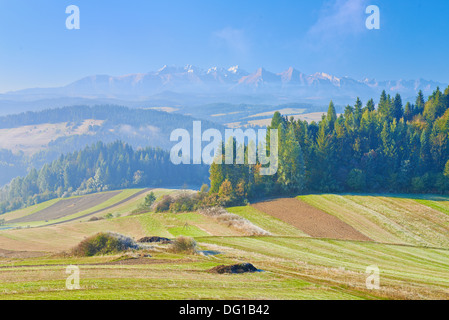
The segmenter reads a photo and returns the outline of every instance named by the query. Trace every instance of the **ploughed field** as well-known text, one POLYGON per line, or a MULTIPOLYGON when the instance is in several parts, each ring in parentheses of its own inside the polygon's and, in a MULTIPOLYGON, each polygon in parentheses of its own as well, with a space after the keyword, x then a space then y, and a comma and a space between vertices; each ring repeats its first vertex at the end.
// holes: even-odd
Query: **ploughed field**
POLYGON ((314 207, 298 199, 290 198, 283 198, 281 199, 271 200, 254 204, 254 208, 269 214, 296 227, 312 237, 348 240, 370 241, 371 239, 361 233, 346 223, 337 218, 314 207))
MULTIPOLYGON (((449 299, 449 198, 437 196, 377 195, 306 195, 295 198, 271 200, 240 207, 227 208, 228 214, 222 219, 199 212, 131 214, 151 190, 136 189, 81 197, 74 204, 79 206, 65 215, 53 214, 48 222, 34 220, 49 218, 48 212, 65 212, 64 207, 73 199, 59 199, 4 215, 6 222, 12 229, 0 230, 0 299, 449 299), (167 250, 171 244, 151 244, 145 255, 124 253, 86 257, 69 256, 61 253, 69 250, 86 238, 100 232, 117 232, 135 239, 157 236, 172 239, 182 235, 194 238, 198 244, 196 254, 176 253, 167 250), (210 272, 221 266, 238 265, 251 262, 260 272, 237 274, 219 274, 210 272), (67 275, 64 270, 69 264, 78 266, 81 272, 79 290, 69 290, 65 287, 67 275), (370 266, 377 266, 380 271, 380 289, 370 291, 366 285, 367 276, 366 269, 370 266), (20 223, 13 220, 28 218, 20 223)), ((178 192, 174 190, 154 189, 155 197, 178 192)))
POLYGON ((115 192, 110 192, 97 195, 96 194, 79 197, 68 199, 61 200, 53 205, 38 212, 30 215, 15 219, 9 220, 8 223, 19 223, 26 222, 43 221, 54 220, 58 219, 78 213, 100 204, 113 197, 120 193, 120 190, 115 192))

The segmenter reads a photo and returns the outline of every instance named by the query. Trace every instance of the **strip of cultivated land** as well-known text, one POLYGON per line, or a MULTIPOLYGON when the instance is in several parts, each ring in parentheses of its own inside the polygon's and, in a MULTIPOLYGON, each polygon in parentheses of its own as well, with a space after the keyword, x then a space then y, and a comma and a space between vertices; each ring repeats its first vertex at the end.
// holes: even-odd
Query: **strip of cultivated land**
MULTIPOLYGON (((140 190, 126 191, 88 210, 63 218, 78 217, 76 220, 55 225, 0 231, 0 299, 447 299, 449 295, 449 202, 447 197, 425 196, 416 197, 375 195, 305 195, 299 199, 280 200, 278 213, 271 214, 264 208, 249 206, 229 208, 228 211, 247 220, 252 224, 268 232, 271 236, 249 236, 245 230, 196 212, 175 214, 171 213, 147 213, 136 215, 130 213, 144 200, 145 192, 133 197, 140 190), (193 237, 199 243, 199 249, 220 252, 214 256, 175 254, 155 248, 150 257, 133 259, 122 255, 113 255, 79 258, 60 255, 87 237, 102 231, 113 231, 138 239, 146 236, 175 237, 181 235, 193 237), (327 229, 329 221, 340 221, 346 230, 353 230, 370 239, 345 240, 318 238, 312 232, 316 227, 305 228, 305 223, 297 224, 299 214, 293 210, 288 217, 279 214, 288 212, 283 206, 308 209, 309 223, 325 221, 320 228, 334 235, 343 229, 327 229), (229 275, 212 274, 207 271, 219 265, 229 265, 247 261, 263 271, 251 274, 229 275), (69 265, 77 265, 81 268, 80 290, 66 290, 65 285, 66 278, 65 267, 69 265), (374 265, 380 269, 380 290, 367 290, 366 285, 366 267, 374 265), (114 214, 114 218, 89 222, 91 217, 103 217, 108 213, 114 214), (326 215, 325 220, 312 219, 318 215, 326 215)), ((55 201, 50 205, 42 205, 9 214, 27 216, 54 205, 55 201)), ((170 190, 155 189, 156 197, 175 192, 170 190)))
POLYGON ((298 197, 303 201, 341 220, 367 236, 377 242, 399 243, 415 245, 449 248, 449 198, 438 196, 418 196, 362 195, 330 195, 308 195, 298 197))
POLYGON ((122 256, 105 256, 86 258, 63 258, 55 256, 21 259, 0 259, 0 299, 386 299, 446 299, 449 292, 449 250, 359 242, 302 238, 260 237, 198 237, 198 241, 202 249, 216 250, 222 253, 212 257, 154 252, 151 258, 126 259, 122 256), (207 271, 218 265, 240 263, 247 260, 263 271, 251 274, 231 275, 211 274, 207 271), (70 264, 79 266, 81 273, 80 283, 81 290, 65 290, 65 267, 70 264), (380 270, 380 290, 370 290, 366 288, 366 266, 377 265, 380 270))
POLYGON ((371 239, 358 231, 351 226, 332 215, 326 213, 300 200, 292 198, 281 198, 257 203, 252 205, 255 209, 271 215, 299 229, 310 236, 318 238, 326 238, 346 240, 353 240, 370 241, 371 239))
POLYGON ((99 194, 94 194, 68 199, 61 200, 50 206, 33 214, 19 218, 8 221, 8 223, 22 223, 40 221, 56 220, 74 214, 87 210, 100 204, 121 193, 121 191, 115 191, 99 194))
POLYGON ((6 223, 15 226, 26 226, 35 227, 39 226, 60 224, 69 222, 92 216, 98 213, 102 213, 106 211, 119 209, 122 205, 132 201, 137 200, 151 191, 151 189, 128 189, 130 190, 117 191, 94 194, 69 198, 70 199, 59 199, 51 200, 47 202, 24 209, 5 214, 6 223))

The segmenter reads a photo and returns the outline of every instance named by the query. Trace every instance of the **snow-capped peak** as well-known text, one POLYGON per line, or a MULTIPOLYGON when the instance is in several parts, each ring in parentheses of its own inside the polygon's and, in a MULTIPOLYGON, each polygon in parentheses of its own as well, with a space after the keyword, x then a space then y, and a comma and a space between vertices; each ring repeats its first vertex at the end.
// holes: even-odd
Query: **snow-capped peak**
POLYGON ((233 66, 228 69, 228 72, 235 74, 239 71, 239 66, 237 65, 235 66, 233 66))
POLYGON ((212 67, 208 69, 207 74, 213 73, 217 72, 217 67, 212 67))

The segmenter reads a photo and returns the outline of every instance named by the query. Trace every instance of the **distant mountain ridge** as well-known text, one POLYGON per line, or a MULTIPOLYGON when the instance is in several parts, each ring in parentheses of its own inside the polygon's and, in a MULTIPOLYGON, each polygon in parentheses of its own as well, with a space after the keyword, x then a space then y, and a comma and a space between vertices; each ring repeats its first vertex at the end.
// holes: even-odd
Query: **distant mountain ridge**
POLYGON ((162 93, 168 91, 198 93, 205 93, 244 92, 251 93, 258 89, 277 89, 288 88, 292 97, 299 92, 294 89, 302 89, 335 88, 343 91, 339 95, 345 95, 344 89, 351 91, 357 87, 376 91, 383 90, 409 94, 416 93, 420 90, 429 93, 438 86, 445 87, 443 83, 421 79, 417 80, 399 80, 379 81, 372 79, 357 80, 347 77, 340 77, 320 72, 310 75, 305 74, 292 67, 276 74, 261 67, 254 72, 250 73, 236 66, 225 68, 212 67, 208 69, 188 65, 184 67, 165 66, 155 72, 132 74, 120 76, 98 75, 89 76, 62 87, 52 88, 36 88, 10 92, 1 96, 11 98, 22 95, 52 95, 56 96, 85 97, 94 96, 104 98, 120 98, 132 96, 136 99, 162 93))

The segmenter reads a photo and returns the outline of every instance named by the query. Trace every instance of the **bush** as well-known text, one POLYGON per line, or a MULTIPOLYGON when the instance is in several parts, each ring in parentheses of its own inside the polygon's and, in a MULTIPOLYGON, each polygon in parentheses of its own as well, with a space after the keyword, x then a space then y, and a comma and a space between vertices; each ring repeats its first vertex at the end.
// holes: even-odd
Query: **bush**
POLYGON ((173 241, 172 246, 172 251, 176 253, 185 253, 192 254, 196 253, 196 249, 197 245, 196 241, 192 238, 188 237, 180 236, 173 241))
POLYGON ((87 221, 91 222, 95 221, 104 220, 104 217, 93 217, 91 218, 87 221))
POLYGON ((184 212, 191 212, 197 210, 199 203, 198 193, 194 194, 191 194, 183 193, 179 195, 173 200, 173 202, 170 206, 170 211, 175 213, 184 212))
POLYGON ((147 195, 146 196, 143 202, 144 203, 139 204, 137 208, 133 212, 132 210, 132 214, 140 214, 148 212, 150 212, 155 201, 156 201, 156 198, 153 191, 147 195))
POLYGON ((156 212, 165 212, 169 211, 170 207, 170 206, 173 202, 174 201, 172 197, 168 195, 164 195, 161 200, 156 204, 155 209, 156 212))
POLYGON ((108 219, 112 219, 113 218, 113 214, 111 213, 109 213, 105 215, 104 218, 108 219))
POLYGON ((99 255, 112 254, 131 249, 137 249, 140 247, 131 238, 115 233, 107 232, 109 233, 99 233, 84 240, 79 243, 76 247, 72 249, 72 254, 76 256, 92 256, 99 255))

